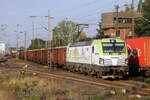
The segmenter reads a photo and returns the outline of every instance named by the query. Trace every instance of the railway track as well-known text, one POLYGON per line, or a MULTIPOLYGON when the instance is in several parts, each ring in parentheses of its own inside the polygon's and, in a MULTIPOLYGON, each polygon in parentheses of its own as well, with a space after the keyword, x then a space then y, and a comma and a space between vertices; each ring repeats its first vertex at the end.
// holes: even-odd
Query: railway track
POLYGON ((150 85, 149 85, 145 83, 146 84, 139 83, 135 83, 135 81, 111 81, 99 79, 86 77, 85 75, 85 77, 81 77, 78 75, 74 75, 67 73, 53 73, 44 71, 29 69, 25 69, 21 67, 17 67, 16 65, 10 65, 6 66, 2 66, 0 67, 4 69, 2 70, 9 70, 18 71, 25 70, 27 74, 28 73, 36 73, 38 77, 39 76, 40 76, 48 78, 53 78, 65 80, 68 80, 82 84, 93 86, 97 88, 101 88, 102 89, 108 88, 114 90, 123 90, 121 91, 125 90, 126 92, 127 93, 132 94, 136 94, 144 96, 150 96, 150 90, 149 92, 150 86, 150 85))
POLYGON ((0 57, 0 63, 3 63, 8 61, 8 57, 0 57))

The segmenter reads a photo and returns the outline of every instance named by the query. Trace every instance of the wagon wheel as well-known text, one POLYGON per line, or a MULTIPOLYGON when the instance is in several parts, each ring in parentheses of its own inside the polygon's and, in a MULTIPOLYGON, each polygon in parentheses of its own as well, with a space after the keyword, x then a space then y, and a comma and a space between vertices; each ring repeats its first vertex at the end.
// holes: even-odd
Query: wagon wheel
POLYGON ((150 75, 150 71, 145 71, 145 77, 149 77, 150 75))

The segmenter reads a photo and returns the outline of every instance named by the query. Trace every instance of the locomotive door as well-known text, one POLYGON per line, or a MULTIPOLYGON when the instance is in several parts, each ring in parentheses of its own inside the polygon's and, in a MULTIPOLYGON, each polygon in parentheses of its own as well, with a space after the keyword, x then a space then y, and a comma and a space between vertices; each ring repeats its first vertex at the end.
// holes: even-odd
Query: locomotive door
POLYGON ((92 48, 92 64, 95 65, 99 65, 99 49, 98 45, 93 45, 92 48))

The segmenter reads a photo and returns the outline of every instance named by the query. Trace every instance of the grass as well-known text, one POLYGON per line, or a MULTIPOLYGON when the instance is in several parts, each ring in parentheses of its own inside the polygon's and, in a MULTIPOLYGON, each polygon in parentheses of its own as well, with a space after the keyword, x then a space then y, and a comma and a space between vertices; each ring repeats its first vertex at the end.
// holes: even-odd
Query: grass
POLYGON ((144 78, 144 82, 149 83, 150 85, 150 78, 146 78, 145 80, 144 78))
MULTIPOLYGON (((21 75, 20 74, 20 73, 13 72, 9 71, 11 72, 1 72, 0 75, 0 100, 136 100, 136 98, 134 97, 130 97, 126 94, 123 94, 121 91, 115 90, 115 95, 114 95, 110 93, 110 89, 106 88, 107 89, 100 89, 87 85, 80 84, 65 80, 48 78, 41 78, 37 76, 33 76, 32 74, 28 75, 29 74, 21 75), (5 97, 2 96, 6 95, 5 96, 5 97)), ((10 63, 16 63, 21 66, 25 65, 25 63, 22 61, 14 60, 9 62, 10 63)))
POLYGON ((23 100, 120 100, 120 98, 125 98, 121 100, 127 100, 128 98, 128 96, 127 95, 123 95, 120 91, 115 91, 116 93, 116 95, 114 95, 110 94, 110 90, 108 89, 99 89, 85 85, 83 85, 71 82, 72 81, 60 80, 52 79, 40 78, 36 76, 27 76, 27 75, 23 77, 19 75, 20 73, 16 74, 6 72, 8 73, 0 73, 0 86, 3 88, 0 88, 0 100, 18 100, 16 99, 23 100), (2 99, 3 94, 8 95, 9 95, 9 98, 4 98, 2 99))
POLYGON ((144 82, 150 84, 150 78, 146 78, 142 76, 138 76, 133 78, 132 79, 132 80, 137 81, 144 82))

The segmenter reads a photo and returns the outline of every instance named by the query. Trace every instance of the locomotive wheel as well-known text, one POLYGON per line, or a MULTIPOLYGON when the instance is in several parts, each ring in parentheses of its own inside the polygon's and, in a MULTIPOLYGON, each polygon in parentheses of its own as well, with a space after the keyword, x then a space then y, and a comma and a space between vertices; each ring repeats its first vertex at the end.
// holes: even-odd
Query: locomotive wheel
POLYGON ((102 76, 102 72, 97 72, 96 76, 98 77, 96 78, 101 78, 102 76))

